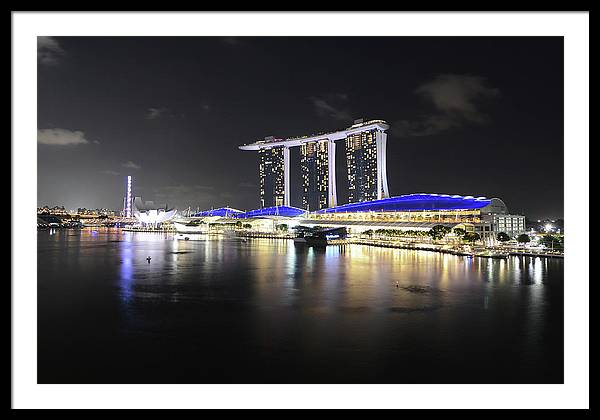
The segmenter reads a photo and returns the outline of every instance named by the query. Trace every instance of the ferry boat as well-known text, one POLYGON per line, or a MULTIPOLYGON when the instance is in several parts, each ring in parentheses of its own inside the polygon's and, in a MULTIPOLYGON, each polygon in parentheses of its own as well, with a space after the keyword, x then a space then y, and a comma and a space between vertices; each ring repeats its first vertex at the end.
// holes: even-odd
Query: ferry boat
POLYGON ((304 236, 307 245, 311 246, 322 247, 329 245, 338 245, 346 243, 347 235, 347 231, 346 227, 339 227, 337 228, 327 228, 318 230, 304 236))

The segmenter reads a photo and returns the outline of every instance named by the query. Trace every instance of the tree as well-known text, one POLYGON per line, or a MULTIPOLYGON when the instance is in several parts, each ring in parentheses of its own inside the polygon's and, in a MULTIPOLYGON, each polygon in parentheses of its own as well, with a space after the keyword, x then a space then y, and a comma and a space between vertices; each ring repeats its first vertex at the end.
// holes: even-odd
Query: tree
POLYGON ((461 228, 454 228, 453 231, 456 236, 460 238, 463 238, 465 235, 467 233, 465 229, 461 228))
POLYGON ((373 230, 371 229, 364 231, 363 234, 368 235, 370 238, 373 234, 373 230))
POLYGON ((562 249, 563 247, 564 242, 559 237, 552 235, 544 235, 541 240, 542 244, 546 247, 552 249, 562 249))
POLYGON ((472 232, 468 232, 464 235, 463 239, 464 241, 469 242, 471 243, 475 241, 480 240, 480 236, 478 233, 472 232))
POLYGON ((530 242, 531 239, 530 238, 527 234, 521 234, 517 237, 517 241, 524 244, 530 242))
POLYGON ((441 225, 436 225, 429 230, 429 235, 433 238, 431 239, 438 240, 443 239, 451 230, 451 228, 441 225))
POLYGON ((497 240, 501 242, 506 242, 510 240, 510 239, 509 235, 504 232, 499 232, 497 235, 497 240))
POLYGON ((280 224, 276 226, 276 229, 281 231, 283 232, 287 232, 288 230, 288 225, 286 224, 280 224))
POLYGON ((242 227, 242 222, 238 220, 237 222, 236 220, 235 226, 239 228, 242 227))
POLYGON ((244 223, 242 227, 246 229, 251 229, 252 227, 252 225, 248 223, 245 224, 244 223))

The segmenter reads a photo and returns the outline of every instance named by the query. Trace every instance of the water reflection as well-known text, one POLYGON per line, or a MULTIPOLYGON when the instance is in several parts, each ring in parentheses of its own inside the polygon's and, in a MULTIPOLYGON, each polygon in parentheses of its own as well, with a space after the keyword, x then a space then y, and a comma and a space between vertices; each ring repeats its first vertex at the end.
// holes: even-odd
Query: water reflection
POLYGON ((538 257, 533 258, 529 266, 529 277, 532 281, 533 284, 538 284, 538 285, 542 283, 543 273, 544 269, 542 259, 538 257))
POLYGON ((120 295, 123 303, 127 305, 131 301, 133 294, 133 254, 131 241, 131 237, 127 236, 123 242, 122 246, 120 248, 121 261, 120 278, 120 295))
MULTIPOLYGON (((228 238, 208 235, 184 241, 168 235, 100 230, 82 231, 79 235, 45 232, 38 235, 38 265, 43 293, 39 293, 41 318, 53 315, 47 336, 48 348, 58 345, 54 337, 90 338, 94 345, 76 348, 86 360, 103 358, 107 350, 114 352, 110 363, 131 359, 124 356, 135 353, 140 359, 138 371, 128 365, 120 371, 138 375, 159 370, 163 376, 152 377, 159 382, 172 374, 191 375, 190 382, 232 381, 249 382, 311 380, 330 382, 479 381, 492 382, 513 372, 541 383, 560 357, 562 335, 548 333, 561 326, 563 261, 513 257, 503 260, 462 257, 436 253, 351 245, 321 249, 281 240, 228 238), (103 336, 88 333, 96 324, 104 329, 103 336), (81 328, 73 327, 81 317, 81 328)), ((116 368, 104 365, 105 371, 115 373, 116 368)), ((78 352, 67 360, 77 360, 78 352)))

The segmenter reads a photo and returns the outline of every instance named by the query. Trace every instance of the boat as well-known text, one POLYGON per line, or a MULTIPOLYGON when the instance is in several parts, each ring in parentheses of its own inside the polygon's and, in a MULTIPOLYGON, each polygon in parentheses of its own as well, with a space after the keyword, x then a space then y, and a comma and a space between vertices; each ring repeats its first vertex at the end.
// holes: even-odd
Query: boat
POLYGON ((313 232, 304 236, 305 241, 308 246, 320 247, 324 247, 328 245, 340 245, 346 243, 347 235, 347 231, 346 227, 338 227, 336 228, 327 228, 316 230, 313 232))

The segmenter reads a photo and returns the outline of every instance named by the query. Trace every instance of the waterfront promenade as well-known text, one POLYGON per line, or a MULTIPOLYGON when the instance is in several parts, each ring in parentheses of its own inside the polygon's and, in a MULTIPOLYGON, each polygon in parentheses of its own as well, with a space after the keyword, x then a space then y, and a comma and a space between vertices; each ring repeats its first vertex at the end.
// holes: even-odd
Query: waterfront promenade
MULTIPOLYGON (((507 258, 511 256, 521 256, 551 258, 564 258, 564 253, 555 251, 549 251, 541 249, 531 249, 521 247, 472 245, 443 242, 408 240, 399 240, 395 238, 380 237, 376 238, 365 237, 365 235, 355 235, 342 240, 329 241, 328 246, 340 246, 350 244, 362 245, 376 247, 403 249, 426 251, 462 256, 468 256, 488 258, 507 258)), ((206 234, 223 234, 227 232, 241 238, 281 239, 286 240, 297 238, 294 233, 286 232, 263 232, 235 229, 231 230, 214 230, 206 234)), ((161 228, 126 227, 122 231, 135 232, 158 233, 178 233, 173 227, 161 228)))

